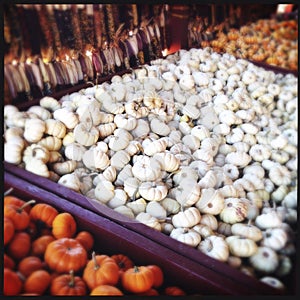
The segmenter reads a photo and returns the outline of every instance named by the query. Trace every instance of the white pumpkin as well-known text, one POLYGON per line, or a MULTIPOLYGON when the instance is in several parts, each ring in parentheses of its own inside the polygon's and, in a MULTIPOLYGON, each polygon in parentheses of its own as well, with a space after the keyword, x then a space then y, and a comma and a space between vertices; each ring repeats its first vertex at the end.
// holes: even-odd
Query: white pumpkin
POLYGON ((262 247, 263 246, 266 246, 276 251, 281 250, 286 245, 288 238, 287 234, 284 229, 280 228, 267 228, 263 233, 263 238, 261 242, 262 247))
POLYGON ((279 260, 278 256, 275 251, 268 247, 262 246, 263 247, 258 247, 257 252, 249 258, 249 261, 251 265, 252 266, 258 271, 263 273, 270 274, 274 272, 277 268, 279 264, 279 260))
POLYGON ((195 231, 188 228, 184 228, 180 227, 179 228, 175 228, 171 231, 170 236, 171 238, 176 239, 176 240, 193 247, 197 247, 201 241, 201 237, 199 233, 195 231))
POLYGON ((212 235, 205 238, 205 239, 201 241, 198 247, 199 250, 201 251, 205 254, 213 258, 223 262, 227 261, 227 260, 229 256, 229 248, 225 240, 221 237, 214 235, 212 235))
POLYGON ((201 191, 201 195, 199 199, 196 203, 195 205, 199 210, 201 213, 205 213, 214 215, 218 215, 224 208, 225 202, 223 195, 217 190, 213 188, 208 188, 206 189, 202 189, 201 191))
POLYGON ((199 199, 201 193, 200 188, 196 181, 190 180, 189 178, 185 178, 180 181, 179 185, 175 188, 175 198, 179 204, 183 207, 189 207, 196 203, 199 199))
POLYGON ((237 223, 242 221, 246 218, 247 214, 247 206, 241 199, 231 197, 233 198, 226 198, 225 201, 223 210, 221 211, 219 215, 221 220, 224 222, 232 224, 237 223))
POLYGON ((231 236, 230 236, 225 239, 227 243, 229 246, 229 250, 231 254, 236 256, 243 257, 249 257, 255 254, 258 248, 256 244, 252 239, 247 239, 249 238, 233 235, 231 236))
POLYGON ((194 226, 199 223, 201 219, 201 215, 198 209, 194 207, 190 207, 185 210, 180 212, 172 216, 172 222, 173 226, 177 228, 180 227, 185 227, 190 228, 194 226))
POLYGON ((95 190, 95 196, 97 200, 104 204, 105 204, 112 199, 115 195, 115 188, 113 184, 110 181, 106 180, 102 180, 96 185, 95 190))
POLYGON ((160 201, 166 197, 168 192, 168 189, 166 185, 161 181, 155 181, 149 182, 151 181, 147 181, 141 183, 138 190, 141 196, 145 199, 149 201, 160 201))
POLYGON ((24 135, 25 140, 31 143, 36 143, 41 140, 45 132, 46 128, 45 121, 44 121, 40 119, 27 119, 25 122, 24 132, 23 137, 24 135))
POLYGON ((139 156, 135 156, 136 160, 133 165, 132 168, 132 172, 134 176, 138 179, 142 181, 154 181, 158 179, 161 175, 161 167, 159 162, 152 157, 137 155, 139 156))
POLYGON ((248 239, 251 239, 256 242, 260 241, 263 237, 263 233, 262 232, 259 228, 254 225, 247 223, 249 224, 240 223, 236 223, 231 226, 231 228, 232 234, 238 236, 244 237, 248 239))
POLYGON ((161 225, 158 220, 158 219, 154 217, 150 214, 146 212, 141 212, 136 216, 136 220, 156 230, 161 231, 161 225))

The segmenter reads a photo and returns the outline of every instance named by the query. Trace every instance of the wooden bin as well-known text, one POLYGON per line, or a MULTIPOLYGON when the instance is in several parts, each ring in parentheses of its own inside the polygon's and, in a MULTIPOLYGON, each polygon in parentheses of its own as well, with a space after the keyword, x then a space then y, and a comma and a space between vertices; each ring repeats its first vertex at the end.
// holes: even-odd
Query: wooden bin
POLYGON ((214 264, 209 268, 186 257, 158 243, 139 233, 120 225, 113 221, 95 213, 63 198, 26 181, 6 171, 4 177, 4 189, 14 188, 12 194, 25 200, 35 199, 39 203, 45 203, 53 206, 60 212, 68 212, 72 214, 76 220, 79 229, 89 231, 95 238, 95 244, 94 248, 96 253, 106 254, 110 255, 122 253, 129 256, 136 264, 144 265, 149 264, 158 264, 162 269, 165 276, 165 285, 170 284, 177 285, 186 291, 187 295, 244 295, 265 294, 274 295, 278 293, 275 289, 258 282, 255 288, 251 285, 244 284, 224 274, 217 269, 214 269, 214 264))
MULTIPOLYGON (((279 294, 280 292, 252 277, 248 276, 224 263, 209 257, 198 250, 177 241, 164 234, 153 229, 137 221, 127 217, 94 200, 88 198, 48 179, 29 172, 17 166, 4 162, 5 177, 9 179, 13 175, 14 181, 25 180, 31 189, 35 189, 41 193, 51 193, 54 205, 59 202, 62 197, 67 208, 73 205, 79 210, 81 208, 85 212, 93 215, 93 218, 103 218, 110 221, 113 226, 117 226, 118 230, 128 230, 133 236, 137 235, 146 243, 153 243, 163 251, 170 251, 189 263, 190 271, 197 275, 195 279, 195 285, 190 287, 192 292, 197 292, 200 285, 205 281, 205 293, 212 294, 265 295, 279 294), (226 280, 230 283, 225 284, 226 280)), ((267 70, 282 74, 293 73, 281 68, 260 63, 254 63, 267 70)), ((296 276, 294 272, 291 280, 286 282, 289 294, 294 294, 296 286, 295 282, 296 276)), ((34 105, 38 105, 38 98, 37 100, 23 104, 19 106, 21 110, 25 110, 34 105)), ((84 87, 72 88, 72 91, 66 91, 65 94, 77 91, 84 87)), ((137 253, 135 247, 142 245, 137 241, 136 246, 132 245, 134 250, 133 253, 137 253)), ((83 220, 83 226, 88 226, 93 228, 94 225, 88 224, 83 220)), ((162 259, 169 261, 167 255, 163 255, 162 259)), ((185 281, 189 281, 189 277, 181 277, 185 281)), ((61 98, 65 93, 60 93, 61 98)), ((25 186, 21 188, 27 189, 25 186)))

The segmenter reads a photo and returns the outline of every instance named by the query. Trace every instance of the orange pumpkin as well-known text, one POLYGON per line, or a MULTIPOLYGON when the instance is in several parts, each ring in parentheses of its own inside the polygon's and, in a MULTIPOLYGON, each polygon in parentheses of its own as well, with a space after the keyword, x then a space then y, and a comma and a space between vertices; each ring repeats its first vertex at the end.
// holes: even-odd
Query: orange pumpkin
POLYGON ((35 222, 30 220, 29 224, 25 230, 30 236, 32 240, 36 238, 38 234, 37 226, 36 226, 35 222))
POLYGON ((122 296, 123 294, 123 292, 116 287, 111 285, 99 285, 92 290, 90 294, 91 295, 96 296, 94 295, 103 296, 122 296))
POLYGON ((36 256, 43 257, 47 247, 49 243, 53 242, 56 239, 51 235, 44 235, 40 237, 39 237, 32 242, 31 250, 30 254, 34 256, 36 256))
POLYGON ((119 268, 115 261, 110 257, 106 255, 96 255, 94 251, 92 254, 92 258, 87 264, 83 272, 83 278, 91 290, 100 285, 106 284, 113 285, 117 284, 119 277, 119 268))
POLYGON ((74 218, 70 213, 65 212, 63 213, 59 213, 54 219, 52 223, 52 233, 54 237, 58 239, 61 238, 71 238, 75 235, 77 228, 76 222, 74 218))
MULTIPOLYGON (((16 205, 16 206, 20 207, 26 203, 25 201, 17 197, 9 195, 5 195, 7 196, 4 196, 4 206, 11 204, 16 205)), ((28 213, 29 213, 31 209, 31 206, 27 206, 23 209, 28 213)))
POLYGON ((23 275, 26 277, 27 277, 32 273, 37 270, 43 269, 44 265, 44 264, 40 258, 36 256, 27 256, 20 261, 18 265, 18 271, 23 275))
POLYGON ((39 204, 34 205, 30 211, 30 216, 31 220, 33 220, 41 224, 41 226, 45 226, 50 228, 52 227, 52 223, 54 219, 58 214, 58 211, 52 206, 47 204, 41 203, 37 203, 39 204))
POLYGON ((14 259, 19 260, 27 256, 30 251, 31 243, 30 237, 28 233, 24 232, 16 232, 8 245, 7 251, 8 255, 12 257, 14 259))
POLYGON ((4 208, 4 216, 10 218, 13 223, 16 230, 23 230, 28 227, 30 220, 29 214, 23 209, 36 201, 32 200, 27 202, 20 207, 16 205, 12 204, 5 205, 4 208))
POLYGON ((180 288, 176 286, 169 286, 165 288, 164 293, 165 295, 174 296, 183 296, 187 294, 180 288))
POLYGON ((122 280, 122 285, 125 290, 134 293, 140 293, 145 292, 150 289, 153 285, 154 281, 154 277, 153 273, 150 268, 149 268, 145 266, 133 266, 135 267, 129 269, 123 273, 122 280))
POLYGON ((51 295, 58 296, 82 296, 86 295, 87 291, 86 283, 82 280, 82 278, 78 276, 74 276, 74 273, 72 269, 69 274, 63 274, 56 277, 52 280, 50 289, 51 295))
POLYGON ((13 270, 15 267, 15 263, 13 259, 5 253, 4 252, 4 257, 3 262, 4 268, 7 268, 13 270))
POLYGON ((78 242, 79 241, 86 250, 86 251, 90 251, 92 248, 94 244, 94 238, 91 233, 90 233, 86 231, 80 231, 75 238, 78 242))
POLYGON ((135 295, 144 296, 158 296, 159 294, 159 293, 156 289, 153 288, 149 289, 149 290, 142 293, 138 293, 135 295))
POLYGON ((124 272, 130 268, 134 267, 134 264, 132 260, 127 256, 123 254, 114 254, 116 255, 112 255, 111 257, 117 264, 119 268, 119 270, 120 276, 124 272))
POLYGON ((44 259, 47 264, 50 268, 50 269, 55 271, 59 273, 64 273, 68 272, 72 270, 76 272, 82 269, 86 265, 87 261, 87 253, 85 249, 77 240, 70 238, 62 238, 49 243, 45 252, 44 259))
POLYGON ((3 231, 4 241, 4 245, 6 245, 10 242, 13 237, 15 232, 15 228, 13 223, 10 218, 4 216, 4 226, 3 231))
POLYGON ((3 294, 7 296, 12 296, 17 295, 21 292, 23 284, 17 273, 7 268, 4 268, 3 279, 3 294))
POLYGON ((163 283, 164 279, 164 275, 162 270, 159 266, 155 265, 148 265, 147 267, 153 272, 154 278, 153 287, 155 288, 159 288, 163 283))
POLYGON ((23 289, 25 293, 32 293, 42 295, 47 289, 50 284, 51 280, 51 277, 49 273, 45 270, 36 270, 29 275, 26 280, 25 280, 23 289))

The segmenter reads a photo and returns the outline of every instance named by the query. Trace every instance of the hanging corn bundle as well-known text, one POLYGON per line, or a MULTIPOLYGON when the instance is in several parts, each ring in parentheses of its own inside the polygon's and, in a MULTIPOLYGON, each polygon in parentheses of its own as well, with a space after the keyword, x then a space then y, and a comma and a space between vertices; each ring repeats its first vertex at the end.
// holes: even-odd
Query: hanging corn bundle
POLYGON ((23 46, 23 42, 24 42, 22 34, 22 29, 20 23, 20 19, 18 13, 18 7, 9 4, 5 4, 4 7, 4 12, 6 17, 7 23, 7 28, 6 32, 9 32, 9 35, 6 34, 6 37, 8 37, 9 43, 9 47, 10 61, 20 56, 23 46))
POLYGON ((40 5, 35 5, 35 9, 36 9, 42 34, 41 41, 41 55, 44 60, 48 62, 52 61, 54 53, 53 52, 54 40, 52 32, 48 22, 48 18, 47 14, 48 14, 46 7, 43 3, 42 5, 38 4, 40 5))
POLYGON ((61 50, 62 47, 59 32, 55 18, 52 4, 47 4, 46 6, 48 14, 47 12, 47 14, 49 27, 51 28, 52 34, 54 41, 54 56, 55 56, 62 51, 61 50))
POLYGON ((94 22, 95 40, 95 46, 97 49, 101 48, 102 38, 102 22, 100 10, 100 5, 94 5, 93 11, 94 13, 94 22))
POLYGON ((115 31, 115 27, 113 15, 112 5, 110 4, 106 4, 104 5, 105 9, 106 16, 107 22, 107 29, 108 37, 109 41, 113 40, 113 38, 115 31))
POLYGON ((83 45, 82 44, 82 40, 80 28, 80 23, 78 14, 77 5, 73 4, 71 6, 71 10, 72 24, 74 35, 74 48, 77 52, 81 50, 83 45))

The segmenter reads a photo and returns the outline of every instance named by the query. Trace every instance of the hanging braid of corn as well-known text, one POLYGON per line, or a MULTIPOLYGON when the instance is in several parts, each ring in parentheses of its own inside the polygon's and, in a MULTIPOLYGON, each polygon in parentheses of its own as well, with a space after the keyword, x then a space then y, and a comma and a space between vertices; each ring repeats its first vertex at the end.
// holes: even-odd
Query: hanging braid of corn
POLYGON ((133 26, 135 29, 138 25, 138 13, 137 6, 136 4, 132 4, 131 6, 133 21, 133 26))
POLYGON ((62 51, 61 50, 62 47, 59 32, 55 18, 53 10, 53 6, 52 4, 48 4, 46 5, 47 11, 47 18, 49 26, 52 32, 52 34, 54 41, 53 46, 54 44, 54 56, 55 56, 62 51))
POLYGON ((107 21, 107 25, 108 37, 109 41, 112 41, 115 33, 115 27, 113 15, 112 6, 111 4, 105 4, 105 9, 107 21))
POLYGON ((99 5, 94 5, 94 28, 95 36, 96 42, 95 40, 95 45, 97 49, 101 48, 102 40, 102 21, 101 16, 100 9, 99 5))
POLYGON ((51 62, 53 59, 53 54, 54 56, 53 50, 54 44, 54 40, 52 32, 48 22, 48 18, 47 14, 48 14, 46 7, 43 3, 43 5, 35 5, 36 10, 38 15, 39 21, 40 26, 42 34, 41 43, 41 52, 42 58, 48 62, 51 62))
MULTIPOLYGON (((7 17, 8 22, 10 29, 10 34, 11 40, 10 47, 9 51, 11 55, 12 59, 14 59, 20 57, 24 47, 25 47, 25 44, 24 44, 27 40, 24 39, 25 37, 22 31, 22 29, 24 30, 24 32, 28 33, 27 28, 23 28, 22 27, 22 23, 21 25, 20 20, 23 16, 21 15, 19 18, 19 11, 23 11, 23 7, 19 5, 17 8, 15 5, 7 4, 4 7, 7 17)), ((28 47, 29 49, 29 45, 27 45, 28 47)))
POLYGON ((86 8, 87 16, 87 31, 89 44, 94 48, 96 44, 96 40, 94 26, 94 13, 93 4, 88 4, 86 5, 87 9, 86 8))
POLYGON ((79 52, 82 48, 82 39, 81 35, 79 18, 78 14, 77 5, 73 4, 71 6, 71 10, 72 16, 71 14, 72 20, 72 24, 74 36, 74 48, 76 52, 79 52))

